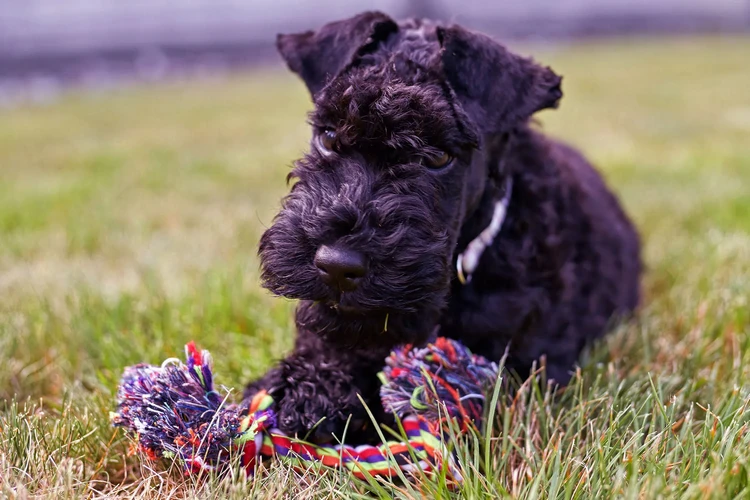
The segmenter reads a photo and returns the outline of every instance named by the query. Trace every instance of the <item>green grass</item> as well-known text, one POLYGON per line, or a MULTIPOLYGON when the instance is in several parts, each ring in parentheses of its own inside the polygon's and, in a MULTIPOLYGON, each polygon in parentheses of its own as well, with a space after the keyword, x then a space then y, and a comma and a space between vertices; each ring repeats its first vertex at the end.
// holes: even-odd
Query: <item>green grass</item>
POLYGON ((72 93, 54 104, 5 111, 0 114, 0 397, 6 401, 0 414, 0 495, 13 497, 166 496, 193 498, 392 496, 563 498, 707 498, 750 497, 750 365, 750 94, 749 39, 690 39, 593 42, 533 51, 565 76, 562 108, 539 116, 546 130, 579 146, 602 170, 641 230, 647 266, 644 307, 638 321, 622 326, 584 357, 580 374, 555 402, 530 384, 514 404, 502 402, 490 433, 457 443, 466 484, 450 492, 442 479, 421 478, 414 484, 356 481, 342 473, 302 474, 276 464, 258 481, 190 479, 128 455, 128 439, 108 425, 116 384, 125 365, 180 355, 183 343, 193 338, 213 352, 220 383, 237 389, 289 350, 292 344, 291 302, 269 296, 257 286, 256 240, 278 206, 288 165, 306 147, 308 99, 301 84, 288 74, 273 70, 225 79, 135 87, 106 93, 72 93))

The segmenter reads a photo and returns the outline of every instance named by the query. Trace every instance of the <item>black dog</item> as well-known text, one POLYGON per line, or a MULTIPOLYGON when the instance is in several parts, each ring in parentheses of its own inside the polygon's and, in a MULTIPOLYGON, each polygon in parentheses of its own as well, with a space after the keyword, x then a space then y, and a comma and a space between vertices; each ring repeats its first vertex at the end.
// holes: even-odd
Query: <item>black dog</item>
POLYGON ((277 45, 288 66, 304 80, 314 100, 312 147, 289 176, 296 181, 272 225, 260 241, 263 284, 276 294, 300 300, 296 315, 298 334, 294 351, 261 379, 247 386, 246 397, 266 388, 277 398, 280 429, 321 442, 343 431, 350 417, 349 429, 358 429, 368 419, 357 395, 382 419, 376 375, 394 345, 424 343, 435 333, 458 339, 478 354, 497 360, 508 351, 507 368, 525 378, 533 362, 544 355, 548 377, 564 385, 585 343, 604 334, 611 318, 631 313, 638 304, 641 267, 638 234, 601 178, 579 153, 534 131, 527 122, 536 111, 556 107, 562 95, 559 76, 529 59, 518 57, 487 37, 455 26, 445 27, 423 19, 397 23, 382 13, 369 12, 304 33, 278 36, 277 45))

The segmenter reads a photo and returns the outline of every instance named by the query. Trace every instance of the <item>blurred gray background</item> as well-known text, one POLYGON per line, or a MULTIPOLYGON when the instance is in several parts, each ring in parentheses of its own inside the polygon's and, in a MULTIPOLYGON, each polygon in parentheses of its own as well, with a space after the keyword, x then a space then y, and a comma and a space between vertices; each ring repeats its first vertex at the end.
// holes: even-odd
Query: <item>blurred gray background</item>
POLYGON ((422 16, 452 21, 493 34, 504 39, 531 39, 535 40, 658 33, 704 33, 750 31, 750 0, 534 0, 518 1, 496 0, 319 0, 315 1, 287 0, 0 0, 0 103, 20 96, 33 99, 43 99, 66 85, 103 86, 129 79, 143 80, 217 73, 241 66, 276 60, 272 49, 275 33, 310 29, 326 22, 368 9, 380 9, 395 17, 422 16))

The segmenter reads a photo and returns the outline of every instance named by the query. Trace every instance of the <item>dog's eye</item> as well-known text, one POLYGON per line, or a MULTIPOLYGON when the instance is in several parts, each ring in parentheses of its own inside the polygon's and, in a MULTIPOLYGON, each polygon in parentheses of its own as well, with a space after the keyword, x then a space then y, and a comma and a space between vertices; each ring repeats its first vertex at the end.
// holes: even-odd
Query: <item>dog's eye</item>
POLYGON ((336 141, 336 134, 333 130, 327 129, 318 135, 316 139, 316 145, 320 152, 324 155, 328 155, 332 153, 334 149, 336 141))
POLYGON ((442 152, 442 154, 436 156, 425 158, 423 162, 426 166, 432 169, 438 169, 443 168, 447 166, 452 162, 454 158, 446 152, 442 152))

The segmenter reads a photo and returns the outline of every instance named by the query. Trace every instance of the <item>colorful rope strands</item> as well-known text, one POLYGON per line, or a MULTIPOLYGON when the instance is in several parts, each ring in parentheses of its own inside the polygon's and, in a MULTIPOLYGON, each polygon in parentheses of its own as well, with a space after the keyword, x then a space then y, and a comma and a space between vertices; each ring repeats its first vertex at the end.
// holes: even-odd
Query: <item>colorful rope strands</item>
POLYGON ((249 403, 233 404, 214 388, 211 357, 207 350, 199 351, 191 341, 186 347, 186 363, 172 357, 159 366, 140 364, 125 369, 117 394, 118 410, 111 415, 113 425, 124 428, 135 437, 135 448, 152 460, 171 459, 183 463, 186 473, 222 470, 238 452, 245 470, 252 475, 259 460, 274 457, 302 469, 314 465, 347 469, 360 478, 371 476, 394 476, 400 472, 431 471, 444 467, 455 480, 460 481, 461 477, 444 440, 450 421, 461 430, 480 425, 483 413, 485 398, 498 376, 497 365, 473 354, 459 342, 439 337, 435 343, 422 348, 402 347, 386 358, 382 379, 381 397, 385 408, 399 416, 406 440, 388 441, 379 445, 315 445, 287 436, 277 429, 273 398, 264 392, 258 393, 249 403))

